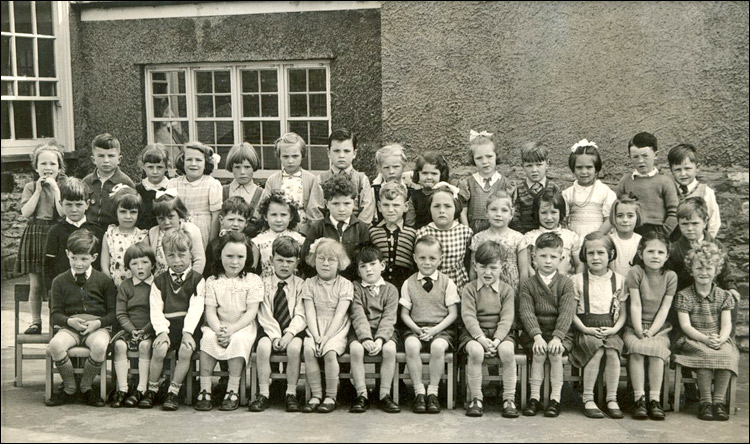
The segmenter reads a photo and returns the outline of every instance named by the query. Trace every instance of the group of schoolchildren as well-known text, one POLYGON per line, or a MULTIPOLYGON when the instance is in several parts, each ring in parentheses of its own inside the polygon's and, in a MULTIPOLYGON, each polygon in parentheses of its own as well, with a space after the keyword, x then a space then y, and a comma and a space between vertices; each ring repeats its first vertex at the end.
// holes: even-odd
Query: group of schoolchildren
POLYGON ((318 177, 300 167, 308 146, 297 133, 285 133, 274 145, 281 167, 261 188, 252 181, 261 164, 252 145, 245 143, 231 147, 225 165, 235 178, 225 187, 211 175, 221 160, 212 148, 198 142, 187 143, 174 161, 178 177, 166 178, 173 161, 163 145, 147 145, 138 158, 145 177, 137 185, 120 170, 120 144, 111 134, 98 135, 91 144, 95 171, 82 179, 64 177, 63 153, 53 143, 38 147, 31 156, 38 179, 24 187, 21 213, 30 219, 19 250, 19 273, 30 273, 32 324, 25 333, 41 333, 41 295, 49 288, 53 335, 48 349, 64 383, 46 404, 58 405, 82 399, 91 406, 106 405, 91 385, 111 346, 117 386, 110 406, 151 408, 156 400, 165 360, 171 349, 177 361, 161 409, 175 410, 195 352, 200 350, 200 388, 194 408, 212 410, 212 376, 218 360, 229 374, 219 410, 238 409, 241 376, 253 350, 257 353, 258 393, 248 409, 257 413, 270 407, 271 355, 286 354, 286 411, 327 413, 336 410, 340 356, 349 352, 356 399, 348 411, 361 414, 370 407, 363 357, 382 356, 377 407, 392 414, 401 410, 390 396, 398 351, 404 351, 414 393, 414 413, 440 413, 438 390, 447 351, 465 353, 470 403, 466 415, 483 416, 483 359, 496 356, 502 363, 502 416, 559 416, 564 356, 583 373, 584 415, 593 418, 623 418, 617 399, 621 355, 628 354, 628 373, 635 397, 633 418, 665 419, 660 401, 664 364, 674 351, 676 361, 697 371, 701 420, 728 420, 724 399, 731 375, 737 374, 739 354, 732 337, 732 314, 738 295, 727 275, 725 250, 715 237, 721 225, 714 190, 696 180, 696 149, 688 144, 677 145, 667 155, 673 178, 660 173, 655 166, 657 139, 645 131, 634 136, 626 147, 633 166, 614 191, 597 179, 603 165, 597 145, 584 139, 572 146, 568 164, 577 180, 564 191, 547 179, 548 150, 535 142, 520 150, 525 179, 514 183, 497 171, 499 147, 491 133, 471 131, 468 155, 477 172, 452 186, 446 157, 431 151, 417 157, 411 179, 403 172, 407 158, 401 145, 387 145, 375 153, 379 174, 373 182, 351 165, 358 152, 356 135, 342 128, 329 135, 330 169, 318 177), (530 398, 522 412, 516 405, 516 354, 522 350, 530 358, 530 398), (78 385, 67 350, 80 344, 91 349, 78 385), (301 403, 296 396, 302 358, 312 397, 301 403), (596 406, 593 390, 603 364, 607 406, 596 406), (138 353, 138 385, 128 388, 129 351, 138 353), (540 392, 547 360, 551 384, 548 408, 542 409, 540 392), (425 387, 420 352, 430 352, 429 381, 425 387))

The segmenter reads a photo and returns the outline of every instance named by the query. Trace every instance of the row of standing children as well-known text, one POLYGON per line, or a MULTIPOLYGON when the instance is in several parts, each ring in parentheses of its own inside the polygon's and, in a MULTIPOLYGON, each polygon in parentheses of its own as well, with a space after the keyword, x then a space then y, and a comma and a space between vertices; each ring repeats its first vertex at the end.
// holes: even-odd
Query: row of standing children
MULTIPOLYGON (((533 243, 534 237, 526 240, 527 236, 515 236, 516 232, 507 228, 509 223, 525 222, 525 219, 513 219, 513 213, 522 214, 526 194, 538 194, 532 201, 532 212, 543 229, 565 233, 558 223, 565 218, 565 212, 569 210, 568 224, 580 232, 572 234, 582 234, 588 231, 609 230, 610 219, 614 228, 612 236, 620 241, 627 240, 630 234, 630 248, 632 252, 633 239, 637 240, 636 235, 629 231, 630 226, 636 228, 635 224, 617 223, 617 213, 619 209, 624 213, 634 213, 638 208, 636 194, 648 196, 649 204, 644 210, 646 224, 659 227, 659 216, 653 213, 660 213, 664 215, 662 222, 668 232, 672 225, 671 196, 668 184, 661 187, 662 204, 654 204, 653 200, 658 200, 645 193, 644 189, 652 191, 656 187, 649 185, 645 185, 635 179, 650 179, 662 177, 654 172, 653 159, 656 149, 656 139, 648 133, 641 133, 632 139, 629 145, 629 152, 634 161, 635 171, 631 177, 625 176, 619 186, 621 191, 630 193, 611 205, 613 193, 596 178, 601 167, 601 161, 595 144, 584 140, 573 146, 569 164, 577 179, 573 186, 562 194, 568 197, 567 201, 557 198, 554 187, 547 183, 544 171, 547 163, 545 149, 533 146, 524 149, 522 153, 523 166, 527 173, 527 181, 519 187, 513 187, 495 171, 496 156, 496 147, 489 133, 472 134, 470 153, 472 160, 479 168, 479 172, 462 182, 458 193, 445 184, 452 193, 434 193, 432 188, 443 189, 443 184, 438 183, 447 179, 447 164, 442 156, 427 155, 417 160, 417 169, 414 182, 422 184, 421 193, 409 192, 412 201, 409 210, 415 214, 424 214, 415 210, 425 204, 419 202, 419 196, 427 197, 429 213, 434 221, 419 229, 417 237, 429 234, 436 236, 440 242, 443 250, 441 267, 462 289, 468 280, 468 274, 462 262, 466 259, 466 247, 471 246, 474 253, 483 242, 494 237, 499 242, 510 259, 503 262, 504 266, 510 269, 504 273, 512 287, 519 290, 519 284, 532 274, 533 270, 528 267, 529 260, 525 251, 527 246, 533 243), (472 241, 472 231, 464 228, 456 219, 460 219, 476 229, 489 225, 488 231, 480 231, 472 241), (462 199, 466 204, 466 210, 460 210, 462 199), (545 194, 549 196, 546 206, 542 198, 545 194), (615 217, 609 214, 609 208, 615 209, 615 217), (484 201, 485 211, 481 211, 480 201, 484 201), (483 220, 481 215, 487 215, 487 219, 483 220), (503 196, 503 188, 507 192, 503 196)), ((344 141, 332 139, 330 150, 333 164, 337 169, 331 177, 340 177, 342 172, 347 181, 328 181, 328 193, 322 185, 324 204, 328 207, 330 216, 317 225, 321 228, 330 219, 330 226, 335 228, 339 240, 344 242, 350 257, 353 250, 352 246, 360 242, 344 241, 344 234, 346 230, 353 220, 348 217, 346 209, 340 211, 340 218, 335 214, 337 197, 345 197, 342 207, 352 206, 369 207, 371 202, 380 199, 362 200, 371 193, 361 186, 352 192, 347 185, 352 183, 351 161, 356 154, 356 138, 346 138, 349 134, 344 133, 344 141), (338 225, 344 221, 343 229, 338 225)), ((119 155, 119 144, 104 135, 105 142, 94 140, 93 157, 98 170, 86 177, 91 184, 101 181, 100 194, 93 196, 84 203, 97 210, 92 214, 102 219, 103 209, 107 204, 105 188, 110 188, 110 193, 117 195, 117 190, 105 176, 110 173, 110 179, 115 178, 120 179, 118 174, 122 175, 116 165, 119 155), (117 145, 116 155, 112 155, 114 145, 117 145)), ((113 225, 108 228, 106 236, 108 255, 116 259, 109 264, 109 274, 117 280, 122 274, 123 266, 118 273, 117 264, 122 264, 121 258, 128 243, 135 243, 142 234, 133 228, 134 214, 133 204, 127 202, 123 205, 118 204, 116 212, 120 226, 113 225)), ((178 161, 178 169, 185 171, 185 176, 174 180, 176 186, 194 185, 194 181, 204 181, 206 166, 213 166, 218 162, 213 157, 210 148, 197 144, 189 144, 178 161)), ((695 186, 694 171, 694 149, 682 145, 672 150, 677 155, 670 154, 670 163, 680 187, 693 193, 699 188, 703 188, 702 192, 710 196, 708 187, 695 186), (689 181, 689 173, 692 162, 693 180, 689 181), (683 151, 681 160, 679 154, 679 150, 683 151)), ((41 154, 46 163, 34 161, 40 176, 39 190, 47 190, 47 194, 32 192, 32 198, 38 195, 37 202, 44 196, 55 203, 55 211, 59 205, 58 200, 65 204, 65 199, 55 199, 58 187, 53 186, 47 178, 55 176, 54 165, 51 169, 47 164, 54 153, 58 171, 63 159, 53 150, 40 150, 37 154, 41 154), (42 177, 50 186, 42 186, 42 177), (52 193, 52 199, 45 195, 52 193)), ((215 236, 220 218, 216 206, 216 188, 211 181, 211 185, 199 187, 206 189, 209 197, 207 206, 209 211, 199 209, 195 212, 203 218, 201 234, 201 240, 215 236)), ((233 184, 235 191, 246 188, 251 179, 242 183, 257 163, 257 156, 246 155, 238 162, 228 162, 241 172, 235 175, 235 180, 228 187, 231 193, 233 184), (242 163, 250 163, 249 168, 242 163), (255 156, 255 165, 251 164, 255 156)), ((562 260, 564 273, 581 269, 580 263, 576 263, 577 249, 574 242, 564 242, 563 252, 569 252, 571 268, 562 260)), ((148 162, 144 162, 144 170, 147 176, 140 185, 145 191, 154 191, 155 185, 164 184, 164 177, 157 174, 149 175, 148 162), (146 182, 151 189, 146 190, 146 182)), ((297 158, 289 164, 296 162, 299 171, 299 162, 304 154, 304 143, 289 134, 283 137, 280 142, 291 140, 299 148, 297 152, 292 151, 291 157, 297 158)), ((400 181, 398 175, 389 173, 387 163, 382 157, 377 159, 384 181, 400 181)), ((186 225, 187 210, 182 212, 173 210, 162 219, 175 219, 176 224, 186 225)), ((392 153, 386 160, 392 161, 398 171, 398 159, 403 157, 403 151, 389 147, 384 151, 392 153)), ((268 228, 276 234, 284 232, 289 226, 289 222, 285 227, 280 223, 272 227, 268 216, 274 217, 270 213, 264 214, 268 228)), ((150 239, 156 238, 157 254, 165 249, 159 247, 159 239, 171 226, 165 222, 165 227, 160 227, 150 239)), ((398 257, 389 241, 387 268, 392 271, 398 257)), ((334 237, 325 234, 325 230, 321 230, 319 235, 306 238, 305 244, 308 249, 317 237, 334 237)), ((384 221, 377 227, 388 228, 400 228, 397 223, 384 221)), ((299 178, 298 171, 289 172, 286 168, 279 174, 291 176, 292 180, 299 178)), ((199 188, 195 184, 195 189, 182 192, 192 196, 206 194, 195 191, 199 188)), ((359 241, 369 233, 366 226, 359 229, 359 241)), ((283 162, 283 143, 277 145, 277 153, 283 162)), ((258 189, 247 194, 252 196, 251 201, 257 203, 258 189)), ((169 190, 161 191, 164 196, 159 196, 163 200, 169 198, 169 190)), ((718 216, 718 211, 713 210, 710 218, 715 220, 718 216)), ((236 147, 236 151, 248 149, 247 144, 236 147)), ((274 205, 269 197, 266 212, 274 205)), ((378 213, 382 214, 382 202, 378 202, 378 213)), ((286 208, 281 208, 281 218, 283 221, 286 208)), ((166 165, 168 160, 152 162, 166 165)), ((179 207, 180 199, 176 197, 175 207, 179 207)), ((256 265, 258 260, 257 254, 252 257, 256 265)), ((357 275, 350 271, 348 276, 353 278, 357 275)), ((259 253, 261 248, 254 246, 254 250, 259 253)), ((129 199, 118 199, 121 203, 129 199)), ((287 207, 283 202, 279 207, 287 207)), ((291 214, 293 206, 288 206, 291 214)), ((267 251, 269 242, 265 243, 267 251)), ((670 183, 674 192, 674 184, 670 183)), ((469 272, 474 273, 471 266, 469 272)), ((313 213, 314 209, 306 212, 313 213)))

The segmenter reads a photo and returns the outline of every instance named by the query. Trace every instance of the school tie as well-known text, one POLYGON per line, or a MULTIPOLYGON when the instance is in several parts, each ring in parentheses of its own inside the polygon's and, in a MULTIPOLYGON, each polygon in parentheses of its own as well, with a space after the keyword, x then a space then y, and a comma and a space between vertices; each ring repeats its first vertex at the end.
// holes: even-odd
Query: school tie
POLYGON ((431 278, 427 276, 425 277, 424 278, 423 289, 428 293, 432 290, 433 286, 432 278, 431 278))
POLYGON ((175 273, 171 273, 174 284, 179 287, 180 286, 182 285, 184 281, 182 277, 182 274, 175 273))
POLYGON ((343 238, 343 234, 345 222, 341 221, 338 221, 337 224, 337 228, 338 234, 340 239, 343 238))
POLYGON ((680 184, 679 187, 681 194, 684 196, 688 194, 688 187, 685 185, 680 184))
POLYGON ((488 192, 490 189, 490 179, 485 178, 484 180, 483 191, 488 192))
POLYGON ((543 187, 542 187, 541 183, 537 182, 531 186, 530 191, 534 196, 538 195, 542 190, 543 187))
POLYGON ((75 279, 76 283, 79 287, 83 287, 85 285, 86 279, 86 274, 84 273, 76 273, 75 275, 75 279))
POLYGON ((376 285, 369 285, 365 288, 367 288, 369 295, 372 298, 376 298, 378 294, 378 286, 376 285))
POLYGON ((274 304, 273 313, 274 317, 278 322, 282 332, 289 326, 291 320, 286 295, 284 289, 286 282, 278 282, 277 290, 274 297, 274 304))

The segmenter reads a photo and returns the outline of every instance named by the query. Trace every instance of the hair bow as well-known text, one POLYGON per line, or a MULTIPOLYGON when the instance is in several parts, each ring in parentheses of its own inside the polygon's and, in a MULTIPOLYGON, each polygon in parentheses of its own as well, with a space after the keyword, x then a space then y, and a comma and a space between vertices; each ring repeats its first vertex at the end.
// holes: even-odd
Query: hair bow
POLYGON ((130 189, 134 191, 131 187, 125 184, 121 183, 120 184, 116 184, 112 189, 113 190, 109 193, 109 197, 113 197, 119 192, 122 190, 126 189, 130 189))
POLYGON ((218 166, 220 162, 221 158, 221 157, 218 153, 214 153, 211 157, 212 160, 215 166, 218 166))
POLYGON ((178 195, 177 190, 174 188, 169 188, 163 191, 156 191, 155 199, 158 199, 166 195, 173 197, 177 197, 178 195))
POLYGON ((433 192, 437 191, 441 188, 445 188, 453 194, 454 198, 458 199, 459 193, 459 188, 447 182, 443 181, 439 182, 433 186, 433 192))
POLYGON ((493 136, 493 133, 490 133, 486 131, 476 132, 474 129, 470 130, 469 142, 471 142, 478 137, 481 136, 489 138, 489 137, 493 136))
POLYGON ((580 147, 591 146, 598 149, 598 147, 595 142, 591 141, 586 140, 588 139, 582 139, 571 147, 571 152, 575 153, 576 149, 580 147))

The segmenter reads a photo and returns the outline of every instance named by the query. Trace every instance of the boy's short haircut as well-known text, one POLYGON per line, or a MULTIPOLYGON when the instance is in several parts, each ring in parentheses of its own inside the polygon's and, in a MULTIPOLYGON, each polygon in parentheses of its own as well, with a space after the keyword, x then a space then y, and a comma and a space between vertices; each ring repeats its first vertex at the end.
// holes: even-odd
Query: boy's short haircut
POLYGON ((245 160, 249 162, 254 171, 258 170, 260 166, 260 162, 255 148, 249 142, 244 142, 240 144, 232 146, 227 156, 226 163, 226 169, 230 172, 232 172, 235 164, 240 164, 245 160))
POLYGON ((437 245, 439 250, 442 256, 442 246, 438 238, 432 235, 426 235, 419 238, 415 241, 414 248, 414 253, 419 245, 424 245, 428 247, 432 246, 437 245))
POLYGON ((277 254, 283 257, 288 258, 299 258, 301 251, 301 247, 300 243, 293 238, 289 236, 281 236, 273 241, 272 246, 272 256, 277 254))
POLYGON ((221 215, 225 216, 230 213, 234 213, 239 215, 243 217, 247 220, 249 220, 251 215, 251 209, 249 205, 245 199, 240 196, 233 196, 226 199, 223 203, 221 209, 221 215))
POLYGON ((193 244, 191 239, 187 232, 180 228, 176 228, 168 231, 164 236, 162 243, 165 254, 173 251, 176 252, 189 252, 192 250, 193 244))
POLYGON ((564 247, 564 243, 561 237, 557 233, 551 232, 546 232, 537 237, 535 244, 535 250, 550 248, 561 249, 564 247))
POLYGON ((475 254, 475 262, 484 266, 503 261, 506 256, 506 252, 504 247, 495 241, 489 240, 480 244, 475 254))
POLYGON ((165 194, 154 200, 152 210, 153 217, 168 217, 172 211, 176 211, 180 219, 186 220, 189 216, 189 211, 182 200, 177 196, 172 196, 168 194, 165 194))
POLYGON ((691 144, 684 143, 686 144, 680 144, 670 149, 667 158, 670 166, 682 164, 687 158, 694 163, 696 163, 696 148, 691 144))
POLYGON ((357 191, 352 181, 343 175, 334 175, 326 180, 322 185, 325 200, 327 201, 339 196, 347 196, 356 199, 357 191))
POLYGON ((318 238, 312 245, 306 259, 308 265, 314 268, 316 263, 316 259, 317 255, 327 253, 335 256, 338 261, 338 268, 339 272, 344 271, 350 264, 350 260, 343 245, 334 239, 326 238, 318 238))
POLYGON ((142 199, 135 189, 125 185, 114 195, 115 208, 118 209, 121 207, 128 210, 137 210, 140 212, 142 203, 142 199))
POLYGON ((708 222, 708 211, 706 202, 701 196, 691 196, 686 198, 678 204, 676 215, 678 221, 681 219, 688 219, 695 215, 701 218, 704 222, 708 222))
POLYGON ((68 177, 60 188, 61 198, 60 196, 61 201, 88 201, 90 193, 90 189, 87 184, 80 179, 73 177, 68 177))
POLYGON ((408 190, 405 185, 395 182, 386 182, 381 185, 379 193, 379 200, 393 200, 400 196, 404 199, 405 203, 408 198, 408 190))
POLYGON ((76 255, 81 254, 88 254, 93 255, 99 253, 99 242, 95 235, 92 232, 85 228, 79 228, 72 233, 67 239, 66 250, 71 253, 76 255))
POLYGON ((641 226, 643 218, 642 213, 641 206, 638 197, 634 193, 630 192, 626 194, 621 194, 618 198, 612 205, 609 217, 609 221, 612 227, 615 227, 616 223, 616 215, 617 209, 619 205, 636 205, 636 228, 641 226))
POLYGON ((306 158, 307 149, 307 145, 305 141, 302 137, 295 133, 291 132, 286 133, 274 142, 274 152, 276 157, 280 159, 280 147, 295 146, 299 146, 302 158, 306 158))
POLYGON ((534 199, 532 206, 532 218, 535 225, 540 225, 539 216, 539 210, 543 202, 552 204, 553 208, 557 209, 560 215, 559 219, 561 223, 565 219, 567 212, 567 206, 561 193, 555 189, 551 188, 544 188, 534 199))
POLYGON ((657 150, 657 141, 656 137, 652 134, 647 132, 640 132, 631 139, 628 144, 628 152, 630 152, 630 148, 634 146, 638 148, 651 147, 655 153, 657 150))
POLYGON ((119 153, 121 147, 118 139, 108 133, 104 133, 96 136, 93 140, 91 145, 92 149, 99 148, 107 150, 112 149, 117 149, 119 153))
POLYGON ((579 252, 579 259, 581 263, 586 264, 587 249, 586 246, 587 241, 590 242, 601 240, 604 244, 608 254, 608 259, 610 262, 617 257, 617 250, 613 240, 610 235, 597 231, 593 231, 585 236, 582 242, 579 252))
POLYGON ((357 134, 345 128, 340 128, 333 131, 329 137, 328 142, 328 149, 330 150, 333 141, 343 142, 347 140, 352 140, 353 150, 356 151, 357 149, 357 134))
POLYGON ((419 183, 419 173, 423 168, 427 164, 435 165, 440 173, 440 181, 448 181, 449 177, 449 165, 446 158, 441 154, 431 151, 418 156, 415 161, 414 173, 412 179, 413 183, 419 183))
POLYGON ((382 252, 378 247, 370 243, 364 243, 355 250, 354 259, 355 264, 358 266, 364 263, 369 263, 375 261, 379 262, 384 260, 382 252))
POLYGON ((697 260, 706 265, 713 265, 716 269, 716 274, 719 274, 725 263, 724 253, 718 245, 712 242, 705 241, 700 243, 700 245, 695 248, 691 248, 685 258, 685 265, 689 270, 693 265, 697 260))
POLYGON ((390 157, 399 157, 404 164, 408 159, 406 155, 404 147, 401 144, 395 143, 384 146, 376 151, 375 158, 377 165, 382 165, 383 160, 390 157))
POLYGON ((529 142, 524 145, 521 149, 521 157, 522 163, 548 162, 549 156, 548 149, 544 146, 536 142, 529 142))
POLYGON ((132 245, 126 250, 123 261, 125 270, 130 270, 130 262, 135 259, 146 257, 150 260, 152 267, 152 273, 154 272, 156 265, 155 253, 151 247, 147 244, 143 242, 139 242, 132 245))
POLYGON ((157 164, 163 162, 166 168, 170 168, 170 156, 169 151, 162 143, 148 144, 141 152, 139 156, 139 166, 142 167, 148 163, 152 163, 157 164))

